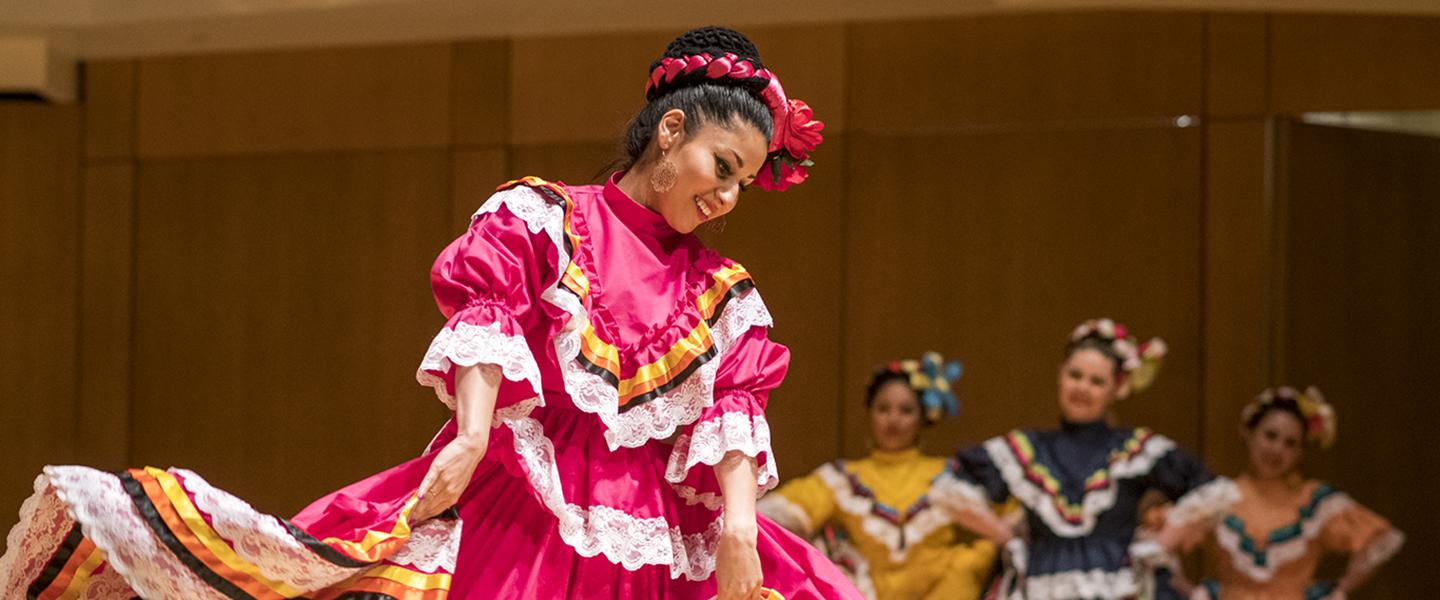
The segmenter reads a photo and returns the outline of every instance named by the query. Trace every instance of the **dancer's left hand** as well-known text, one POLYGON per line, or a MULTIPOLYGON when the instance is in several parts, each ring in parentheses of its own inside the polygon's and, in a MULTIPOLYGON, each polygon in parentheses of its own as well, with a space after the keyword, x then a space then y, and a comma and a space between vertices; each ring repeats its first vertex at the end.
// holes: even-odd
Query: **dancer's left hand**
POLYGON ((721 534, 717 551, 716 575, 718 591, 717 600, 754 600, 764 597, 761 587, 763 579, 757 548, 758 527, 750 520, 748 527, 727 522, 721 534))
POLYGON ((457 437, 440 450, 420 486, 420 499, 412 510, 412 522, 419 522, 434 516, 454 505, 467 487, 478 464, 485 452, 488 436, 481 434, 457 437))

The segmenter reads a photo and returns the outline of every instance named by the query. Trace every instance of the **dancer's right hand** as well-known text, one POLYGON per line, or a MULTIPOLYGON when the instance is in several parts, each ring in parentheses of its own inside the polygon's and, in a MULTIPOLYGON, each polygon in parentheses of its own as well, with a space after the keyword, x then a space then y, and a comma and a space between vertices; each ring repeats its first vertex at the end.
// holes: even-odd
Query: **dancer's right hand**
POLYGON ((479 434, 461 435, 450 442, 438 452, 419 488, 420 499, 412 510, 412 522, 419 522, 434 516, 454 505, 469 484, 474 471, 484 454, 488 441, 488 431, 479 434))

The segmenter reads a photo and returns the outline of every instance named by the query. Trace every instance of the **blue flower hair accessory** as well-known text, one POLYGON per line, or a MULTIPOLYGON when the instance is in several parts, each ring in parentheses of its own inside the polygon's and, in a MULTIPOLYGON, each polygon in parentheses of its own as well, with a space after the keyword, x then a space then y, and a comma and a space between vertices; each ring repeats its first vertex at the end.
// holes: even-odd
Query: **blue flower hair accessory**
POLYGON ((917 393, 926 423, 934 423, 946 418, 958 417, 960 410, 960 404, 953 390, 953 384, 961 378, 964 370, 961 362, 955 361, 945 362, 943 356, 936 352, 927 352, 918 360, 904 360, 895 365, 898 371, 908 375, 910 387, 917 393))

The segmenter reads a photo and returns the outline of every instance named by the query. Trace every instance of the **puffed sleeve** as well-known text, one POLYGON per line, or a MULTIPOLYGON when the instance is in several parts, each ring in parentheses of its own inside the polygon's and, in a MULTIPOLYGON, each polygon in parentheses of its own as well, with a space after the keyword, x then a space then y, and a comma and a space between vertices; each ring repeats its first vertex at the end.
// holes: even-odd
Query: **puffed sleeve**
POLYGON ((1230 479, 1213 475, 1196 456, 1175 447, 1174 443, 1158 435, 1144 442, 1167 448, 1156 460, 1146 478, 1148 487, 1157 491, 1174 503, 1165 516, 1165 526, 1201 529, 1206 528, 1222 515, 1229 511, 1239 499, 1239 491, 1230 479))
POLYGON ((989 448, 1004 441, 1000 438, 994 438, 986 443, 959 451, 947 461, 946 469, 934 480, 929 495, 931 502, 949 509, 959 511, 993 511, 992 504, 1004 504, 1010 497, 1010 491, 999 469, 992 460, 989 448))
POLYGON ((1330 518, 1321 530, 1320 543, 1328 551, 1358 556, 1366 569, 1372 569, 1389 560, 1403 546, 1404 536, 1382 517, 1352 501, 1346 509, 1330 518))
POLYGON ((813 535, 833 516, 835 508, 835 498, 832 488, 823 481, 817 471, 797 479, 793 479, 773 492, 760 499, 757 503, 757 510, 764 515, 792 532, 807 538, 813 535))
POLYGON ((787 348, 768 339, 766 326, 753 326, 744 333, 722 358, 715 380, 712 405, 703 409, 697 419, 684 427, 670 455, 666 477, 687 501, 704 503, 711 508, 718 508, 723 498, 712 467, 732 450, 756 459, 758 468, 757 494, 761 494, 778 484, 778 474, 771 449, 771 433, 764 412, 770 391, 779 386, 788 370, 789 352, 787 348))
POLYGON ((529 187, 516 187, 496 193, 483 205, 466 232, 448 245, 435 260, 430 276, 435 302, 447 322, 432 341, 416 375, 423 385, 433 386, 441 400, 454 409, 455 367, 487 364, 499 367, 504 377, 496 401, 497 411, 524 401, 540 403, 541 393, 539 368, 526 335, 543 315, 538 308, 542 292, 559 278, 561 253, 550 233, 562 225, 563 208, 553 205, 529 187))

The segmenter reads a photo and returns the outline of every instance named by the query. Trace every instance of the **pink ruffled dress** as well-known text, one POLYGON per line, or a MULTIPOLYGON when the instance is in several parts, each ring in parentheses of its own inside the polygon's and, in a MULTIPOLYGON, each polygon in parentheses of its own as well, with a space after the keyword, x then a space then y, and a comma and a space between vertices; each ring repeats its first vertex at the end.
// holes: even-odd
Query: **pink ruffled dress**
MULTIPOLYGON (((289 520, 264 515, 188 471, 147 469, 112 474, 81 467, 48 467, 40 477, 0 562, 0 598, 285 598, 713 598, 716 550, 723 519, 721 492, 711 467, 733 450, 757 459, 759 494, 778 483, 764 405, 788 367, 788 350, 766 338, 771 317, 744 268, 668 227, 663 218, 630 199, 614 184, 572 187, 529 178, 503 186, 476 214, 468 231, 442 251, 431 272, 435 299, 447 321, 433 341, 416 376, 452 407, 456 366, 496 365, 503 374, 488 451, 454 511, 441 518, 413 524, 408 515, 434 453, 456 434, 451 420, 422 456, 323 497, 289 520)), ((809 544, 759 516, 759 556, 771 598, 860 598, 848 580, 809 544)))

